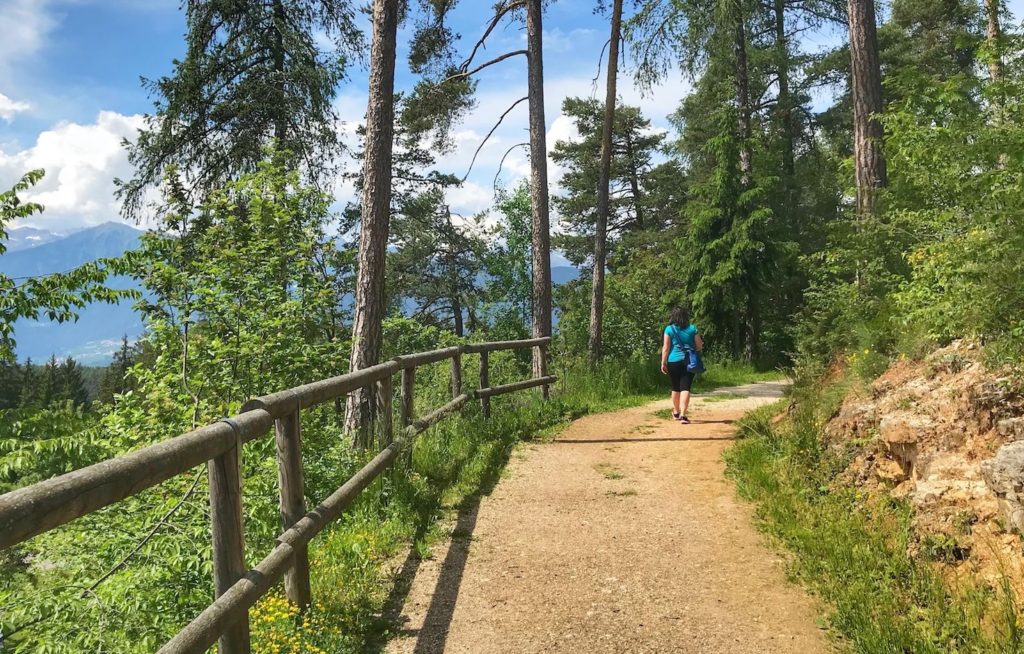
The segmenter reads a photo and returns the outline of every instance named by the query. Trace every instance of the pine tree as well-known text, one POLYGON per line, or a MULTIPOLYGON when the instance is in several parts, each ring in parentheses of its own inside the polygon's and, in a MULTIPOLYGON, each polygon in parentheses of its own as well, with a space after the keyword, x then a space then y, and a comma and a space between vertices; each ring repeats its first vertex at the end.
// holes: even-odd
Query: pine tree
MULTIPOLYGON (((398 0, 374 0, 372 17, 373 31, 370 60, 370 83, 364 146, 360 236, 350 363, 350 370, 358 370, 377 364, 381 355, 382 324, 385 311, 385 264, 391 209, 392 158, 394 130, 394 86, 397 31, 400 9, 398 0)), ((371 393, 359 391, 349 396, 346 417, 346 428, 357 433, 357 445, 365 449, 369 444, 369 425, 374 414, 371 393)))
POLYGON ((101 382, 97 400, 100 404, 112 404, 115 396, 125 393, 131 387, 128 378, 130 368, 134 364, 135 356, 134 348, 130 345, 127 335, 123 335, 120 349, 114 353, 112 362, 104 372, 101 382))
MULTIPOLYGON (((570 260, 577 265, 593 264, 593 243, 599 218, 597 209, 600 171, 603 107, 598 101, 591 99, 567 98, 562 107, 563 114, 573 119, 580 139, 555 143, 551 157, 566 170, 560 184, 567 192, 553 199, 562 219, 565 231, 555 239, 570 260)), ((606 231, 609 252, 614 252, 616 241, 624 234, 632 231, 665 227, 655 221, 664 215, 652 211, 646 195, 654 155, 665 139, 664 134, 651 131, 651 122, 636 107, 619 106, 614 113, 611 156, 609 163, 609 195, 606 231)))
MULTIPOLYGON (((542 0, 526 0, 526 30, 528 69, 529 136, 530 148, 530 185, 532 212, 532 273, 533 283, 532 334, 534 338, 550 336, 552 328, 552 288, 550 262, 551 242, 550 238, 549 195, 547 164, 546 128, 544 108, 543 36, 542 19, 543 9, 542 0)), ((538 377, 548 374, 540 349, 536 347, 533 351, 533 376, 538 377)))
POLYGON ((289 153, 291 167, 300 168, 311 182, 328 182, 340 150, 333 104, 349 58, 359 50, 362 41, 355 27, 352 3, 347 0, 270 0, 240 3, 234 0, 188 0, 185 58, 174 62, 174 73, 158 80, 145 80, 145 85, 156 100, 156 110, 127 151, 135 172, 132 179, 117 181, 125 217, 141 219, 148 191, 160 184, 169 172, 179 177, 181 190, 190 204, 197 204, 228 180, 254 169, 264 158, 264 149, 274 140, 279 151, 289 153))
POLYGON ((16 408, 19 404, 22 385, 22 378, 23 374, 21 368, 18 364, 5 361, 0 361, 0 410, 16 408))
POLYGON ((486 248, 481 218, 456 220, 438 188, 406 200, 393 222, 395 251, 389 259, 390 281, 396 293, 417 303, 414 317, 427 323, 445 325, 461 338, 467 333, 464 319, 468 317, 470 332, 477 327, 481 290, 477 282, 482 270, 482 260, 486 248))
POLYGON ((616 92, 623 6, 622 0, 613 0, 607 71, 606 96, 602 126, 599 176, 597 194, 597 212, 593 252, 594 260, 592 275, 591 313, 588 339, 588 347, 591 365, 596 365, 601 358, 603 317, 607 252, 607 232, 610 209, 610 183, 614 125, 617 100, 616 92))
POLYGON ((18 404, 19 408, 39 408, 41 404, 40 388, 41 376, 38 366, 35 366, 29 357, 21 368, 20 393, 18 404))
POLYGON ((88 394, 85 387, 81 369, 73 358, 68 357, 60 365, 57 376, 57 391, 55 395, 55 401, 68 401, 75 407, 85 407, 88 403, 88 394))
POLYGON ((854 131, 854 173, 857 197, 857 213, 862 219, 874 215, 876 210, 878 191, 887 185, 887 172, 882 148, 883 128, 877 117, 883 108, 881 73, 874 0, 849 0, 848 6, 854 131))

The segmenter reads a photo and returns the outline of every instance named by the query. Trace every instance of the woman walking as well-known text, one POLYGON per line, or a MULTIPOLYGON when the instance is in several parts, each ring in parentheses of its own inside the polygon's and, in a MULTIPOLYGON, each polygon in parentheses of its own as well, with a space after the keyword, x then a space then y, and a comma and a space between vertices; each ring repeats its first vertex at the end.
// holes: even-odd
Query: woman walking
POLYGON ((688 309, 681 307, 677 307, 672 310, 669 322, 664 331, 661 365, 661 372, 669 376, 671 381, 673 409, 673 418, 685 424, 690 424, 687 414, 691 388, 695 373, 688 370, 691 351, 702 352, 703 343, 696 326, 690 323, 688 309))

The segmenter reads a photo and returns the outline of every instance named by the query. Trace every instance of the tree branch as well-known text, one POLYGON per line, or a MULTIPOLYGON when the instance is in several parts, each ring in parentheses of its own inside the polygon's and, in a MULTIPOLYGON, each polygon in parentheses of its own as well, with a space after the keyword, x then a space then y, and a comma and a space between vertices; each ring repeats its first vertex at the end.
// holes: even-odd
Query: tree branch
POLYGON ((496 188, 497 186, 498 177, 499 177, 505 160, 510 153, 515 149, 519 147, 529 146, 529 142, 523 142, 515 144, 508 149, 500 160, 498 169, 495 175, 492 187, 496 188))
POLYGON ((504 118, 517 106, 528 99, 528 96, 524 96, 515 102, 500 116, 498 120, 480 144, 474 154, 466 174, 463 177, 461 181, 464 182, 468 177, 472 169, 476 159, 479 153, 492 135, 501 124, 504 118))
POLYGON ((485 47, 483 42, 488 38, 502 18, 515 8, 525 6, 525 0, 518 0, 518 1, 510 3, 498 11, 492 19, 482 36, 475 45, 469 56, 465 61, 460 68, 463 71, 467 70, 473 59, 480 48, 485 47))
POLYGON ((194 492, 206 468, 202 468, 197 474, 187 491, 173 507, 163 515, 147 534, 130 552, 86 589, 81 593, 83 598, 91 594, 104 582, 125 566, 133 556, 137 554, 155 535, 167 521, 188 499, 194 492))
POLYGON ((599 55, 597 72, 594 78, 592 78, 592 91, 596 94, 601 73, 604 55, 611 42, 611 38, 605 41, 605 42, 599 55))
POLYGON ((450 76, 442 80, 438 85, 442 85, 450 81, 467 78, 487 67, 517 55, 527 55, 528 51, 522 48, 521 50, 511 51, 482 64, 471 71, 464 71, 450 76))

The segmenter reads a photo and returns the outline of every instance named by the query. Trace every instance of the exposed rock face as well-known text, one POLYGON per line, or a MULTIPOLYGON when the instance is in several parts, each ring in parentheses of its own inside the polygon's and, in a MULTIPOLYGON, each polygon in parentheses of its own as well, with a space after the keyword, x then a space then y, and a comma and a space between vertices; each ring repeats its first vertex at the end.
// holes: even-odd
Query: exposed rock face
MULTIPOLYGON (((980 361, 980 348, 957 343, 934 353, 925 361, 898 361, 864 392, 851 394, 825 428, 825 438, 832 445, 854 453, 854 460, 837 483, 851 483, 872 493, 887 493, 907 500, 914 509, 914 528, 917 542, 910 547, 919 549, 931 542, 953 543, 954 556, 942 561, 959 569, 966 564, 971 573, 994 579, 1003 575, 1009 560, 1022 562, 1020 534, 1024 534, 1024 401, 1006 380, 989 373, 980 361)), ((1024 575, 1018 575, 1019 589, 1024 590, 1024 575)))
POLYGON ((934 429, 935 425, 933 421, 926 416, 921 416, 903 412, 884 416, 878 424, 878 436, 884 442, 889 455, 900 465, 906 478, 915 478, 915 467, 918 457, 918 441, 925 439, 930 431, 934 429))
POLYGON ((997 498, 1004 517, 1010 527, 1020 533, 1024 533, 1024 441, 1017 441, 1001 446, 993 459, 983 462, 981 467, 986 483, 997 498))
POLYGON ((1000 420, 997 423, 997 430, 1000 436, 1004 437, 1008 441, 1017 441, 1024 440, 1024 417, 1014 417, 1000 420))

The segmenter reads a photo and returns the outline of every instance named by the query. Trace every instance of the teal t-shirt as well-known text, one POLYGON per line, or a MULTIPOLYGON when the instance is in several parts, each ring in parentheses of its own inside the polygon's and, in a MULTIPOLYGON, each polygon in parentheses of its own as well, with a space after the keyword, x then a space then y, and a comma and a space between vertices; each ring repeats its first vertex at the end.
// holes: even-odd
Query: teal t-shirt
POLYGON ((691 349, 696 350, 696 344, 695 339, 699 329, 692 323, 685 328, 680 328, 672 323, 665 328, 664 333, 670 337, 671 347, 667 361, 674 362, 686 360, 686 349, 691 349))

